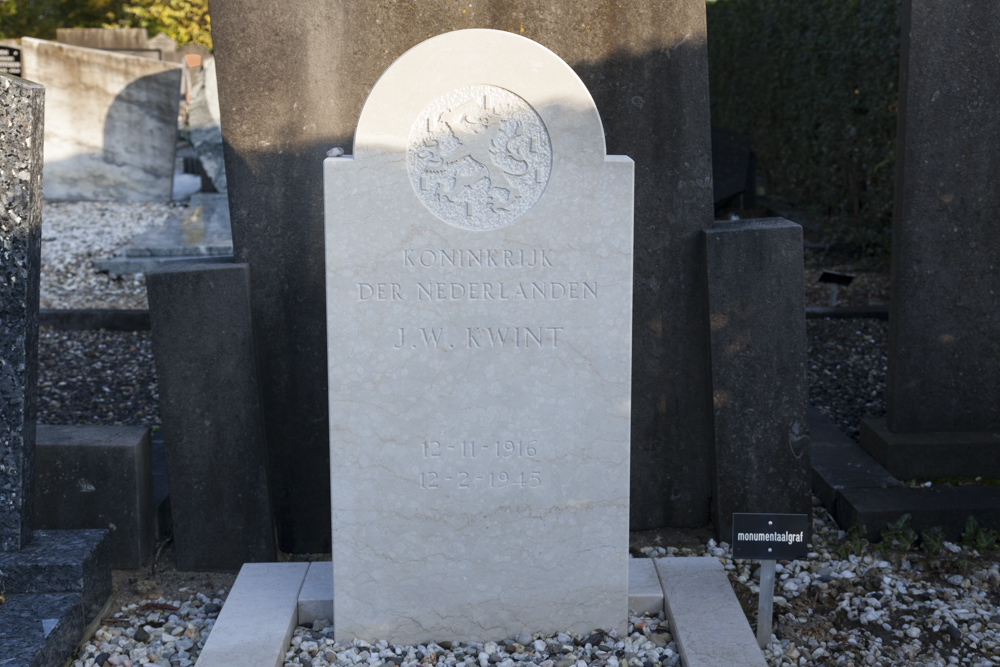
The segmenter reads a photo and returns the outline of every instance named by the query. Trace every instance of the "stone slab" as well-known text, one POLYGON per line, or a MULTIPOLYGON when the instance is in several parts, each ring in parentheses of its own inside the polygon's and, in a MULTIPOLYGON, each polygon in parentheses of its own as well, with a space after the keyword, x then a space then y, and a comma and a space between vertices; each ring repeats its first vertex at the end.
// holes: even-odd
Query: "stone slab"
POLYGON ((892 293, 889 340, 889 365, 886 391, 888 428, 894 433, 1000 432, 1000 270, 1000 236, 996 232, 996 219, 1000 204, 1000 189, 985 185, 1000 182, 1000 107, 995 103, 1000 97, 1000 4, 970 0, 906 0, 901 9, 901 49, 895 196, 892 237, 892 293))
POLYGON ((38 363, 38 327, 42 192, 42 145, 45 91, 42 87, 16 77, 0 75, 0 195, 0 552, 18 550, 32 539, 33 474, 38 363))
POLYGON ((653 559, 643 558, 630 558, 629 563, 629 609, 638 614, 657 614, 664 611, 663 592, 653 559))
POLYGON ((166 268, 146 275, 147 294, 150 307, 153 345, 170 487, 170 497, 177 567, 183 570, 236 571, 243 563, 275 560, 274 530, 266 469, 266 455, 249 299, 249 270, 246 264, 185 264, 166 268))
POLYGON ((0 553, 0 569, 4 574, 3 579, 7 593, 77 593, 81 595, 82 613, 89 619, 101 609, 111 592, 110 553, 106 530, 36 530, 32 541, 19 552, 11 553, 0 553))
POLYGON ((880 488, 899 487, 903 485, 863 449, 841 431, 833 421, 823 415, 814 406, 808 409, 810 436, 810 459, 812 470, 812 490, 832 515, 836 516, 836 506, 841 490, 849 488, 880 488))
MULTIPOLYGON (((298 625, 310 624, 317 619, 323 619, 333 622, 333 571, 332 562, 311 562, 298 599, 298 625)), ((662 588, 652 559, 632 558, 629 562, 629 609, 639 614, 656 614, 664 611, 662 588)))
POLYGON ((718 222, 704 233, 710 333, 712 389, 715 427, 713 512, 717 537, 730 540, 733 512, 759 512, 805 514, 811 513, 811 487, 806 409, 808 397, 805 369, 807 345, 804 314, 802 229, 798 224, 779 218, 718 222))
POLYGON ((500 28, 518 32, 550 48, 571 65, 591 91, 604 122, 609 153, 628 155, 636 161, 636 241, 634 310, 632 528, 638 530, 665 526, 706 526, 709 522, 711 416, 699 232, 710 225, 713 216, 705 16, 703 0, 640 0, 608 7, 604 0, 581 0, 571 3, 539 3, 532 0, 471 0, 461 8, 440 0, 416 3, 405 12, 391 11, 384 5, 338 0, 316 0, 280 6, 245 0, 212 0, 213 36, 218 63, 227 178, 233 203, 235 257, 253 264, 254 319, 261 350, 268 438, 276 454, 272 460, 282 550, 298 552, 327 552, 329 518, 319 498, 326 496, 327 389, 323 301, 322 208, 320 163, 333 145, 351 153, 358 115, 372 84, 399 55, 427 37, 460 28, 500 28), (268 104, 261 104, 261 90, 268 90, 268 104))
POLYGON ((296 623, 297 599, 308 569, 309 563, 247 563, 242 568, 194 667, 281 667, 296 623))
POLYGON ((835 519, 840 526, 845 528, 857 525, 865 525, 867 540, 881 541, 881 532, 889 522, 897 521, 903 514, 911 514, 911 526, 918 532, 938 525, 944 528, 950 540, 957 541, 963 532, 969 516, 974 516, 980 525, 1000 530, 1000 486, 967 486, 957 487, 935 486, 930 488, 916 488, 897 487, 885 488, 846 488, 840 491, 835 519))
POLYGON ((25 77, 45 86, 47 90, 45 99, 44 194, 47 199, 66 200, 90 200, 169 201, 172 195, 179 95, 182 67, 177 64, 25 37, 22 41, 22 55, 25 77))
POLYGON ((7 594, 5 603, 0 608, 0 663, 5 667, 62 667, 83 635, 87 621, 82 612, 80 593, 33 593, 29 594, 7 594))
POLYGON ((939 432, 894 433, 889 430, 886 418, 866 418, 861 421, 860 443, 862 447, 894 476, 900 479, 966 477, 1000 477, 1000 426, 994 432, 939 432))
POLYGON ((298 597, 297 615, 299 625, 310 624, 315 620, 323 619, 333 623, 333 567, 332 562, 311 562, 298 597))
POLYGON ((375 637, 408 643, 432 637, 456 640, 502 639, 521 632, 625 628, 627 621, 633 163, 626 157, 606 156, 600 118, 585 85, 559 57, 535 42, 503 31, 473 30, 442 34, 411 49, 383 74, 368 99, 358 124, 353 157, 326 159, 328 313, 333 525, 336 637, 375 637), (504 146, 505 167, 450 167, 468 150, 474 165, 493 165, 489 147, 504 146))
POLYGON ((656 568, 662 584, 667 617, 686 667, 730 667, 734 665, 762 667, 767 664, 720 561, 715 557, 655 559, 656 568))
POLYGON ((232 255, 233 250, 228 197, 224 194, 195 194, 190 197, 187 208, 178 215, 168 218, 163 225, 152 229, 131 239, 128 244, 116 251, 115 255, 134 258, 143 257, 211 256, 232 255))
POLYGON ((61 426, 38 425, 37 430, 35 523, 38 528, 54 529, 101 528, 109 531, 111 568, 120 569, 141 568, 152 554, 155 540, 155 520, 153 500, 151 447, 149 429, 144 427, 83 425, 61 426))

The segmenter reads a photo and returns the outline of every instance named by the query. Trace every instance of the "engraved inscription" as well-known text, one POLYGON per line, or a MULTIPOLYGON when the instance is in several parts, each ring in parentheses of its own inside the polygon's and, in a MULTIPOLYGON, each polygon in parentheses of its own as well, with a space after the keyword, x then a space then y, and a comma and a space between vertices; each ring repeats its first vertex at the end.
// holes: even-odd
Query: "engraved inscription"
POLYGON ((445 222, 459 228, 484 231, 508 226, 520 218, 537 202, 544 190, 551 172, 552 149, 548 133, 539 115, 526 101, 508 90, 490 85, 475 85, 456 90, 432 102, 416 119, 410 132, 407 162, 411 183, 418 197, 431 212, 445 222))
POLYGON ((465 349, 490 350, 515 349, 556 349, 562 341, 564 327, 542 326, 528 326, 466 327, 460 338, 453 332, 445 334, 444 327, 398 328, 393 348, 398 350, 409 349, 437 349, 442 351, 455 350, 456 344, 465 349))
POLYGON ((419 480, 421 488, 428 490, 436 490, 444 488, 472 489, 477 488, 502 489, 506 487, 517 488, 535 488, 541 486, 542 482, 541 471, 517 471, 495 470, 479 474, 466 471, 459 471, 455 473, 444 473, 440 471, 425 471, 420 473, 419 480))

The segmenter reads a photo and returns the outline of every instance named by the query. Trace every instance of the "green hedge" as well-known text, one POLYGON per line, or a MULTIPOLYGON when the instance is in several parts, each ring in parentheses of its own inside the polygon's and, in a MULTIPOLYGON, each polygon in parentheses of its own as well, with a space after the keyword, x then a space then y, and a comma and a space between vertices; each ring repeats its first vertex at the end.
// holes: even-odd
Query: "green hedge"
POLYGON ((839 240, 857 243, 872 251, 887 249, 892 207, 899 53, 899 0, 718 0, 707 4, 712 123, 749 135, 758 157, 758 172, 764 176, 769 195, 779 195, 829 221, 829 228, 839 240))

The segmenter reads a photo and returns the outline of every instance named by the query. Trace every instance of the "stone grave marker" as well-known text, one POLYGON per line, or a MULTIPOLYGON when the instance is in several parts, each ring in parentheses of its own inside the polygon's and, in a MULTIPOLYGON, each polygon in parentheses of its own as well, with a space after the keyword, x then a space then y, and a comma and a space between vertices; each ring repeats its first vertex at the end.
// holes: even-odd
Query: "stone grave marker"
POLYGON ((385 638, 395 642, 501 639, 520 632, 626 628, 627 616, 634 164, 628 157, 606 155, 602 122, 587 87, 561 58, 534 41, 498 30, 463 30, 431 38, 405 53, 380 77, 361 112, 352 155, 325 160, 327 313, 331 432, 334 598, 337 637, 385 638))
POLYGON ((892 294, 889 335, 889 363, 886 391, 887 417, 862 420, 861 443, 888 471, 901 478, 1000 476, 1000 273, 997 260, 1000 244, 995 215, 1000 204, 1000 106, 1000 4, 971 1, 911 0, 903 3, 901 13, 901 51, 895 195, 892 236, 892 294))

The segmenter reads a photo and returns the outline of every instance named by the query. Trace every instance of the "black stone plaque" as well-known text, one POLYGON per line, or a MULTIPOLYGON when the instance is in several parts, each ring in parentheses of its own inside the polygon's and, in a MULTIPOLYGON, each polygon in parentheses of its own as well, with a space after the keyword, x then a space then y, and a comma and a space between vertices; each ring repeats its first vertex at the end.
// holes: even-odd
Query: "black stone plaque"
POLYGON ((0 47, 0 73, 21 77, 22 76, 21 53, 21 49, 12 47, 0 47))
POLYGON ((734 558, 765 560, 790 560, 805 557, 808 551, 807 542, 809 523, 809 514, 802 514, 733 513, 733 538, 732 545, 734 558))

